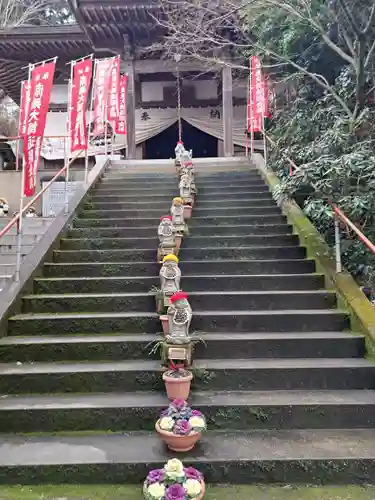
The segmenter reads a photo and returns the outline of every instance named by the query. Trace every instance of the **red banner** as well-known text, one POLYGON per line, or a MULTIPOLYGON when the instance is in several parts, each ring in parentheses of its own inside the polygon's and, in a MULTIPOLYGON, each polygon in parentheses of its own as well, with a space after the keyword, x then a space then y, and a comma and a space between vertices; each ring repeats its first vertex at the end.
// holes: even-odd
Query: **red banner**
POLYGON ((104 134, 105 128, 106 109, 108 96, 108 90, 111 77, 111 68, 113 59, 102 59, 100 60, 96 60, 96 66, 94 88, 94 93, 93 116, 94 124, 93 135, 96 136, 104 134))
POLYGON ((107 112, 107 118, 109 121, 113 121, 117 120, 119 112, 119 90, 120 68, 120 59, 118 56, 113 59, 110 75, 109 90, 107 112))
POLYGON ((85 150, 87 150, 88 146, 87 121, 86 118, 87 103, 92 73, 92 59, 86 59, 73 64, 73 80, 71 84, 70 109, 69 114, 69 123, 70 129, 68 132, 70 139, 70 152, 85 150))
POLYGON ((115 126, 115 132, 118 134, 127 135, 127 91, 128 75, 121 75, 119 79, 119 111, 115 126))
POLYGON ((34 196, 36 185, 36 178, 41 149, 52 87, 56 62, 54 61, 45 64, 41 64, 35 67, 31 72, 31 77, 28 83, 29 93, 29 105, 26 112, 26 136, 23 143, 24 161, 24 196, 34 196))
POLYGON ((248 104, 248 110, 247 115, 248 119, 247 123, 248 131, 250 132, 252 127, 253 132, 261 132, 263 128, 263 120, 265 117, 269 117, 269 106, 268 85, 261 67, 261 63, 258 57, 254 56, 251 59, 251 84, 249 89, 248 104))

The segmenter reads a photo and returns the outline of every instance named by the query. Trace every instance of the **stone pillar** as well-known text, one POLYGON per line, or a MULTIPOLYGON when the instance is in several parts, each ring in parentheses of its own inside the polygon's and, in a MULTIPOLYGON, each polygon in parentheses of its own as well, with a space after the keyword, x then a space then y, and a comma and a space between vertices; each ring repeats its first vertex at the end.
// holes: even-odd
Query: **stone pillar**
POLYGON ((233 131, 233 104, 232 81, 232 71, 231 67, 224 66, 222 72, 222 106, 223 110, 222 117, 223 121, 224 143, 224 156, 229 157, 234 156, 233 131))
POLYGON ((135 127, 135 87, 134 60, 127 62, 128 81, 127 100, 127 159, 136 159, 136 150, 135 127))

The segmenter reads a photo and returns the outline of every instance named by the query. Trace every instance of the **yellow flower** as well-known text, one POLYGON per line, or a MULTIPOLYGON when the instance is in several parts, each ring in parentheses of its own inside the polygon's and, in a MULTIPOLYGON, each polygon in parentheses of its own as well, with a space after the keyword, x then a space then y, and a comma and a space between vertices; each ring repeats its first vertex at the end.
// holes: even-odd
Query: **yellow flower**
POLYGON ((156 500, 160 500, 164 497, 165 493, 165 487, 163 484, 159 483, 155 483, 148 486, 147 490, 149 494, 152 498, 156 500))
POLYGON ((177 256, 173 254, 169 254, 165 256, 164 255, 163 262, 163 263, 169 261, 173 261, 177 263, 179 262, 179 260, 177 256))
POLYGON ((177 480, 179 478, 183 478, 185 475, 183 468, 183 465, 181 461, 175 458, 176 459, 171 459, 165 464, 164 469, 166 474, 169 478, 173 480, 177 480))
POLYGON ((161 429, 166 431, 170 431, 172 430, 174 425, 174 421, 173 418, 169 417, 164 417, 159 420, 159 425, 161 429))
POLYGON ((201 485, 199 481, 194 479, 187 479, 185 483, 183 485, 189 497, 194 497, 192 498, 198 497, 201 492, 201 485))
POLYGON ((172 202, 174 203, 172 204, 183 204, 183 199, 180 197, 177 197, 173 198, 172 202))
POLYGON ((205 428, 205 422, 203 418, 198 416, 192 416, 189 420, 189 422, 192 428, 195 429, 201 429, 205 428))

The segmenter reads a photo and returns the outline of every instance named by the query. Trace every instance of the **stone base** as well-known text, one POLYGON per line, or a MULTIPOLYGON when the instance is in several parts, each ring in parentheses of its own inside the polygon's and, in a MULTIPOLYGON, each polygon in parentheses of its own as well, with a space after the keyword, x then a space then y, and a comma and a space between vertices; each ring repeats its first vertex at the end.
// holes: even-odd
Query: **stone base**
POLYGON ((190 367, 192 362, 192 343, 178 345, 165 342, 163 345, 161 356, 162 358, 162 364, 167 364, 169 360, 176 361, 184 361, 185 367, 190 367))

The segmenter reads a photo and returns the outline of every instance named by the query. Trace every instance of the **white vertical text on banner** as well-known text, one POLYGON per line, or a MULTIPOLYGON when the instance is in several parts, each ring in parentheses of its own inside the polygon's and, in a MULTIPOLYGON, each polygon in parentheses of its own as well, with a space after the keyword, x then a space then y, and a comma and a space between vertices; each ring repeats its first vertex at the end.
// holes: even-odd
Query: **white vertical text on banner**
POLYGON ((118 117, 119 103, 119 90, 120 68, 120 60, 119 55, 113 59, 111 68, 110 77, 109 90, 107 112, 107 117, 108 121, 116 121, 118 117))
POLYGON ((88 139, 86 113, 88 97, 90 88, 90 84, 92 76, 92 70, 93 62, 91 58, 76 62, 72 62, 73 66, 73 80, 71 85, 70 110, 69 122, 70 128, 69 132, 70 138, 70 152, 85 150, 88 148, 88 139))
POLYGON ((117 119, 115 125, 115 131, 117 134, 126 135, 127 133, 127 91, 128 75, 121 75, 119 79, 119 111, 117 119))
MULTIPOLYGON (((28 106, 24 112, 26 117, 26 132, 23 145, 24 159, 24 166, 23 170, 24 180, 24 196, 33 196, 35 193, 37 172, 48 110, 56 63, 55 59, 54 61, 46 63, 42 63, 31 70, 30 79, 28 83, 29 101, 28 106)), ((25 102, 26 107, 28 102, 25 102)))
POLYGON ((107 105, 108 91, 111 75, 111 69, 113 58, 111 59, 101 59, 95 61, 95 69, 94 92, 93 115, 94 124, 93 133, 94 136, 98 136, 104 134, 105 130, 105 118, 106 120, 105 112, 107 105))

